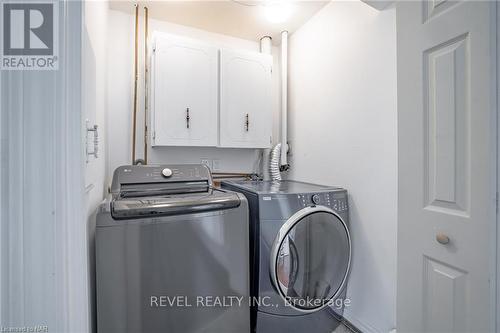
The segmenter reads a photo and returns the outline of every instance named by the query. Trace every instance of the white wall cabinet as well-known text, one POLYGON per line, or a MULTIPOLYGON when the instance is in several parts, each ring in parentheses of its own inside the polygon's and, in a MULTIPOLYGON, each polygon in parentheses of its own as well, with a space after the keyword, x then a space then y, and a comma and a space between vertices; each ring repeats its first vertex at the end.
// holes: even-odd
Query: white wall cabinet
POLYGON ((272 121, 272 56, 264 54, 244 52, 229 50, 221 50, 220 57, 220 114, 219 143, 220 147, 249 148, 267 148, 271 146, 272 121))
POLYGON ((163 35, 155 38, 154 50, 152 60, 152 103, 152 123, 153 127, 152 140, 152 146, 216 146, 218 142, 217 130, 218 126, 217 118, 218 114, 218 49, 214 46, 186 38, 169 35, 163 35))
POLYGON ((240 148, 268 148, 271 144, 272 122, 272 56, 258 53, 228 50, 219 50, 216 46, 191 39, 167 34, 155 34, 151 76, 152 146, 210 146, 240 148))

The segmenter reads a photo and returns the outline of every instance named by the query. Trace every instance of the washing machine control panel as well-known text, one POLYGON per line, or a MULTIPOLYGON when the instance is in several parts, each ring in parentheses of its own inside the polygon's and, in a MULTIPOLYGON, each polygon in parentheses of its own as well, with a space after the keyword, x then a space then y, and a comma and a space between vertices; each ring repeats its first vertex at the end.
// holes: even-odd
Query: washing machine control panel
POLYGON ((321 205, 329 207, 337 212, 343 212, 348 210, 348 206, 347 199, 343 193, 328 192, 324 193, 300 194, 297 195, 300 206, 305 207, 315 205, 321 205))
POLYGON ((213 184, 210 170, 204 165, 196 165, 184 165, 142 166, 130 165, 118 167, 114 172, 111 190, 112 193, 119 193, 124 186, 145 187, 149 188, 155 184, 175 183, 181 186, 192 187, 194 183, 204 186, 212 186, 213 184))

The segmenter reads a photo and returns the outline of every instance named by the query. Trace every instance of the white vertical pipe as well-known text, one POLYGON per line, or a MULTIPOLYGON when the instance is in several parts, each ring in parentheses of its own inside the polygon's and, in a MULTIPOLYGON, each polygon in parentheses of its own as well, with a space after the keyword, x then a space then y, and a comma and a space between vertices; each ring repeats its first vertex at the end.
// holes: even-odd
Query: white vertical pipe
POLYGON ((280 165, 287 165, 287 153, 288 149, 287 140, 287 91, 288 69, 288 31, 282 31, 281 34, 281 86, 281 161, 280 165))
POLYGON ((268 54, 272 55, 272 38, 269 36, 265 36, 260 39, 260 52, 264 54, 268 54))
MULTIPOLYGON (((261 153, 262 153, 262 175, 264 180, 270 180, 269 168, 270 158, 270 149, 263 149, 261 153)), ((272 38, 268 36, 265 36, 261 38, 260 43, 260 52, 264 54, 267 54, 272 55, 272 38)))

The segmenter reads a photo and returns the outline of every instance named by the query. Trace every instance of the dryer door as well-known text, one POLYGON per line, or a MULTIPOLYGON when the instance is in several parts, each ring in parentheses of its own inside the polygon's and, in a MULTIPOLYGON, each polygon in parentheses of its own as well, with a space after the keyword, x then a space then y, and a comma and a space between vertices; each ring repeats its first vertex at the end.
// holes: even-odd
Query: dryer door
POLYGON ((302 312, 312 312, 317 311, 325 307, 341 293, 345 285, 349 271, 351 254, 351 244, 349 232, 347 226, 340 216, 330 209, 323 206, 316 206, 302 209, 289 218, 281 228, 272 246, 270 267, 272 280, 278 292, 288 305, 302 312))

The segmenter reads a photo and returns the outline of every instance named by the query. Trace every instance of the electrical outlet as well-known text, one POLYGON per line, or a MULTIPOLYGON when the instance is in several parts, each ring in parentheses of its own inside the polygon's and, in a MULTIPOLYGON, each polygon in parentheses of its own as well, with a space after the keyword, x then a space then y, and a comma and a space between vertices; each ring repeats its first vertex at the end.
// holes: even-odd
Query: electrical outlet
POLYGON ((212 161, 208 159, 201 159, 201 164, 206 165, 212 172, 212 161))
POLYGON ((221 172, 221 164, 219 159, 214 159, 212 162, 212 167, 213 167, 212 171, 215 172, 221 172))

